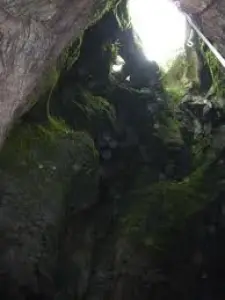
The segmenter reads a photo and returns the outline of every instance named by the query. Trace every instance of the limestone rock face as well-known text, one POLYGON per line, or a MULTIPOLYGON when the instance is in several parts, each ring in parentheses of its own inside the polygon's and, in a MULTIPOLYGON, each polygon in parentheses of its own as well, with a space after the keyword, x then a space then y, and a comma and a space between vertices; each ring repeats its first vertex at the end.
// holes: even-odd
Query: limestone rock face
POLYGON ((179 1, 182 8, 188 10, 190 12, 192 11, 194 13, 198 11, 200 11, 206 8, 211 2, 210 0, 205 0, 201 1, 197 0, 181 0, 179 1))
POLYGON ((225 21, 224 17, 225 13, 225 2, 218 0, 180 0, 181 9, 187 13, 195 15, 194 18, 200 27, 205 36, 214 43, 224 58, 225 54, 224 34, 225 30, 225 21))
POLYGON ((77 38, 87 26, 97 15, 98 13, 103 11, 107 1, 87 0, 78 0, 74 1, 66 0, 58 0, 54 1, 48 0, 37 0, 33 1, 29 0, 1 0, 0 3, 0 120, 0 146, 8 129, 15 118, 21 115, 28 105, 27 97, 31 92, 41 76, 44 69, 57 57, 72 38, 77 38))

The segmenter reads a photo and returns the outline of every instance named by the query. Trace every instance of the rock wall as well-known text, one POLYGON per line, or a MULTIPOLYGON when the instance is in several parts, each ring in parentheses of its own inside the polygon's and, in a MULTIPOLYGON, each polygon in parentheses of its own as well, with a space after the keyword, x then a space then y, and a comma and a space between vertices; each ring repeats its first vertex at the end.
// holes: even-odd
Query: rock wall
POLYGON ((7 132, 14 120, 18 118, 31 105, 27 97, 32 91, 46 68, 53 64, 55 60, 69 42, 79 36, 82 32, 90 23, 98 18, 103 12, 109 8, 113 1, 99 1, 95 0, 75 1, 62 0, 50 1, 46 0, 28 1, 16 1, 0 0, 0 7, 0 100, 0 144, 1 146, 7 132))
POLYGON ((185 96, 180 93, 176 95, 163 86, 161 72, 156 63, 147 61, 141 50, 136 44, 131 29, 121 25, 114 11, 109 11, 101 20, 84 32, 83 38, 75 41, 70 49, 66 60, 70 68, 65 67, 50 91, 42 94, 40 100, 23 117, 8 137, 0 154, 0 298, 14 300, 71 300, 128 299, 132 300, 203 299, 224 299, 224 274, 225 267, 224 254, 224 145, 224 97, 220 102, 217 95, 206 96, 187 91, 185 96), (124 58, 125 64, 121 72, 112 72, 118 54, 124 58))
POLYGON ((202 1, 198 0, 180 0, 181 9, 187 13, 192 15, 194 22, 195 20, 204 34, 211 42, 215 43, 215 45, 221 53, 224 58, 225 56, 224 36, 225 28, 225 23, 224 19, 225 9, 225 3, 220 0, 207 0, 202 1))

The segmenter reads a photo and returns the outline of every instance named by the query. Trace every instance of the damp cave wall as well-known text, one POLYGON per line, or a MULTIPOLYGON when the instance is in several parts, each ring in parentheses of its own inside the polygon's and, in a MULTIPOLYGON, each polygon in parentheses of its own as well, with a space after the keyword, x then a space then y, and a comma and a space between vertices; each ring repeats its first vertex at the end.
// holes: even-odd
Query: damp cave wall
POLYGON ((3 147, 0 156, 1 200, 0 215, 0 296, 7 299, 118 299, 170 299, 175 296, 184 299, 203 299, 206 294, 219 300, 224 298, 223 284, 224 268, 224 172, 223 109, 208 105, 205 95, 189 93, 175 106, 173 95, 169 94, 163 85, 159 68, 155 63, 147 62, 140 49, 134 42, 131 29, 122 30, 114 12, 111 11, 86 31, 82 37, 71 46, 67 55, 60 73, 53 76, 53 81, 37 102, 14 127, 3 147), (122 74, 112 74, 111 67, 118 52, 126 60, 122 74), (217 122, 215 127, 211 116, 216 113, 217 122), (203 112, 209 112, 206 119, 203 112), (130 82, 125 80, 130 75, 130 82))

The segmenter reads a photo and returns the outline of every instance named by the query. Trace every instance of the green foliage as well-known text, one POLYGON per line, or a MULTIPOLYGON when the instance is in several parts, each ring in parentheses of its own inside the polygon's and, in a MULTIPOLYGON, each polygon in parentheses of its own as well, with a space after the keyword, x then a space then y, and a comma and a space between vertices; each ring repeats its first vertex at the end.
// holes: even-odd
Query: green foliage
POLYGON ((168 63, 168 68, 164 73, 162 77, 162 82, 165 89, 173 100, 177 103, 182 97, 186 92, 189 87, 196 85, 198 81, 196 67, 196 59, 194 54, 188 52, 193 51, 188 49, 186 53, 184 52, 180 53, 175 59, 168 63))
POLYGON ((179 104, 180 101, 184 95, 186 90, 183 87, 179 86, 174 85, 176 86, 165 86, 165 89, 169 97, 173 102, 174 105, 179 104))
POLYGON ((164 70, 164 76, 163 74, 162 79, 163 85, 167 88, 180 89, 184 90, 185 88, 184 80, 185 70, 187 66, 187 62, 185 53, 182 53, 179 55, 173 60, 168 64, 168 68, 165 72, 164 70))
POLYGON ((168 70, 166 74, 167 75, 170 77, 168 78, 176 82, 180 82, 181 79, 184 75, 185 68, 187 67, 187 57, 185 53, 186 52, 182 52, 175 58, 168 62, 168 67, 167 65, 168 70))
POLYGON ((72 135, 73 131, 69 128, 65 121, 61 119, 54 118, 50 116, 48 125, 42 126, 43 125, 38 126, 38 128, 44 135, 50 139, 55 139, 55 137, 68 135, 72 135))
POLYGON ((205 52, 205 56, 207 63, 209 66, 213 82, 213 86, 214 92, 215 92, 217 97, 224 97, 225 95, 225 86, 224 88, 225 76, 223 70, 221 70, 221 66, 219 61, 218 60, 210 50, 208 50, 205 52))

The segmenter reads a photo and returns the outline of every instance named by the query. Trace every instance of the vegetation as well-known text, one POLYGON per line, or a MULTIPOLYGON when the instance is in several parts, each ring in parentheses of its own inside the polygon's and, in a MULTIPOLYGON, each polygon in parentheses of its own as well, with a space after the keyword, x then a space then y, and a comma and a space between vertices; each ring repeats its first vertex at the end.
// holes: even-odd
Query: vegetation
POLYGON ((162 76, 162 80, 165 87, 169 94, 173 96, 175 101, 179 101, 180 97, 184 94, 187 89, 189 82, 188 83, 188 78, 186 76, 188 65, 187 58, 185 53, 180 53, 175 60, 171 61, 168 65, 168 70, 164 71, 164 73, 162 76))
POLYGON ((68 135, 68 138, 72 136, 72 132, 63 120, 58 120, 51 118, 45 126, 41 125, 37 125, 17 126, 11 134, 10 138, 5 145, 2 150, 0 158, 0 163, 1 167, 10 168, 8 167, 21 166, 25 165, 30 167, 34 164, 38 164, 39 160, 37 156, 37 148, 42 147, 42 151, 47 153, 51 153, 55 147, 58 142, 60 138, 64 138, 68 135))
POLYGON ((79 57, 80 53, 80 48, 82 43, 83 35, 83 33, 81 36, 70 43, 63 52, 60 56, 57 63, 59 70, 64 71, 64 72, 68 70, 69 70, 79 57))
POLYGON ((223 97, 224 97, 225 93, 224 83, 225 81, 224 71, 223 71, 219 61, 209 49, 205 52, 205 54, 206 60, 209 66, 213 82, 213 86, 212 87, 214 92, 218 98, 223 97))
MULTIPOLYGON (((95 22, 111 7, 116 8, 67 48, 53 69, 40 100, 12 132, 0 155, 0 174, 4 192, 1 200, 6 220, 12 218, 13 222, 10 228, 10 251, 21 254, 42 294, 48 298, 77 299, 107 299, 109 294, 118 299, 118 291, 124 290, 123 298, 130 299, 130 281, 139 292, 134 294, 137 299, 147 299, 143 289, 149 297, 153 285, 155 291, 163 290, 149 274, 159 269, 165 279, 171 272, 167 265, 177 266, 180 276, 184 261, 195 276, 203 266, 193 266, 189 259, 200 238, 195 236, 184 250, 188 252, 186 260, 178 259, 180 252, 180 235, 185 240, 196 233, 183 234, 194 217, 200 221, 196 227, 209 234, 201 217, 205 210, 211 215, 208 205, 215 205, 215 199, 220 196, 224 183, 224 153, 213 149, 213 115, 212 107, 196 99, 189 88, 193 82, 198 87, 194 58, 190 65, 185 54, 181 53, 162 77, 157 64, 147 62, 140 48, 134 44, 133 36, 129 35, 129 19, 125 8, 126 1, 102 1, 95 9, 95 22), (123 55, 125 71, 120 73, 117 80, 113 80, 110 71, 118 54, 123 55), (168 248, 173 242, 176 246, 174 251, 168 248), (182 97, 188 92, 188 100, 182 97), (170 261, 171 253, 176 257, 170 261), (159 254, 156 262, 154 253, 159 254), (211 130, 206 132, 207 125, 211 130)), ((169 287, 167 298, 186 299, 186 286, 190 280, 186 280, 181 289, 174 288, 172 275, 166 283, 169 287)), ((210 63, 217 88, 221 91, 218 66, 210 63)), ((214 229, 214 218, 209 224, 214 229)), ((194 293, 187 299, 194 299, 194 293)))
POLYGON ((168 65, 165 71, 163 71, 162 81, 166 90, 170 96, 174 98, 176 104, 189 89, 194 88, 199 91, 199 84, 200 86, 198 71, 198 63, 199 65, 197 54, 195 48, 190 48, 186 47, 184 51, 177 55, 177 57, 168 63, 168 65))
POLYGON ((137 189, 129 193, 130 200, 133 205, 129 214, 123 221, 124 229, 126 234, 141 238, 142 242, 147 243, 151 240, 150 246, 158 248, 165 246, 165 243, 169 241, 174 232, 181 230, 189 217, 204 207, 211 199, 208 189, 205 189, 204 178, 204 168, 200 168, 181 182, 173 182, 162 181, 140 190, 137 189))

